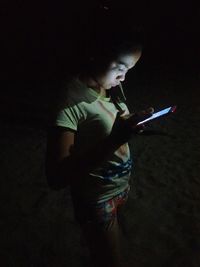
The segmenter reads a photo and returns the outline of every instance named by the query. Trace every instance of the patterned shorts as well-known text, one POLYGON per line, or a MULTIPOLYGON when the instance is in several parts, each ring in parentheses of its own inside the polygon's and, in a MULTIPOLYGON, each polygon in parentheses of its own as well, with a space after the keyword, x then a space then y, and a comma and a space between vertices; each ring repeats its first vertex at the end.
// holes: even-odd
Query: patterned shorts
POLYGON ((113 198, 101 203, 97 204, 87 204, 82 201, 78 201, 75 199, 73 199, 74 211, 75 218, 78 222, 80 225, 84 225, 86 223, 92 222, 100 224, 107 224, 110 222, 114 221, 117 215, 117 211, 119 207, 120 207, 126 202, 128 198, 128 194, 130 190, 130 186, 128 188, 114 197, 113 198))

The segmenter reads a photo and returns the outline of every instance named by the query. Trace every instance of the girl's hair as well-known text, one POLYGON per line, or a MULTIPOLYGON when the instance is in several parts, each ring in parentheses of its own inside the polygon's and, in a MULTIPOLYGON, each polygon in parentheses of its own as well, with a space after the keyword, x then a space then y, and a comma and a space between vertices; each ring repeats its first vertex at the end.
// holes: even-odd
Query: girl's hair
POLYGON ((103 8, 97 11, 93 10, 86 20, 83 28, 80 35, 81 39, 79 43, 79 47, 78 60, 76 61, 76 65, 78 68, 78 72, 87 74, 91 73, 96 73, 104 71, 108 67, 110 63, 118 58, 122 54, 127 54, 136 52, 141 51, 144 43, 142 34, 140 29, 134 27, 129 20, 129 16, 123 15, 116 11, 112 12, 103 8))

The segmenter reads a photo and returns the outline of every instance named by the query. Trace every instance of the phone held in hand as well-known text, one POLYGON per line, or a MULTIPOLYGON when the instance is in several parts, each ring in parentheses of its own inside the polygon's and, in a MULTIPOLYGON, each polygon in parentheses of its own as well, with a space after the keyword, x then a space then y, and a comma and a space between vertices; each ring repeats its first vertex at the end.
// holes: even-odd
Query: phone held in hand
POLYGON ((137 125, 144 124, 145 124, 145 123, 160 117, 161 116, 166 115, 172 113, 174 113, 176 110, 176 106, 171 106, 167 108, 166 108, 152 114, 153 115, 148 118, 144 120, 139 122, 137 125))

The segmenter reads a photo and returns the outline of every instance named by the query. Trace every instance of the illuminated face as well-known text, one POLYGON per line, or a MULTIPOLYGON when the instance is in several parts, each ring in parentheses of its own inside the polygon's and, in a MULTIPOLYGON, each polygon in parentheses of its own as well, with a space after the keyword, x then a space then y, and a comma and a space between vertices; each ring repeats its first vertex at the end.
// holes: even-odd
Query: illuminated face
POLYGON ((119 56, 117 60, 112 62, 109 67, 108 69, 104 74, 100 75, 97 76, 96 79, 99 85, 106 90, 116 86, 120 84, 119 83, 125 80, 125 76, 129 69, 133 68, 141 57, 141 51, 138 51, 133 53, 119 56))

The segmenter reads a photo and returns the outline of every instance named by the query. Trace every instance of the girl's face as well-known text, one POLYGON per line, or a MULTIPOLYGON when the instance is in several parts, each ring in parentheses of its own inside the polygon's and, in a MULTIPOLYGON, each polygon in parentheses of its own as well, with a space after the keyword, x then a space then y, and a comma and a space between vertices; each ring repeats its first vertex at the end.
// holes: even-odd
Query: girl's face
POLYGON ((138 51, 130 54, 120 55, 117 60, 113 61, 110 65, 108 69, 104 74, 98 75, 96 76, 96 80, 100 86, 106 90, 107 90, 118 85, 119 85, 119 83, 125 80, 125 76, 129 69, 133 68, 140 58, 141 56, 141 51, 138 51))

